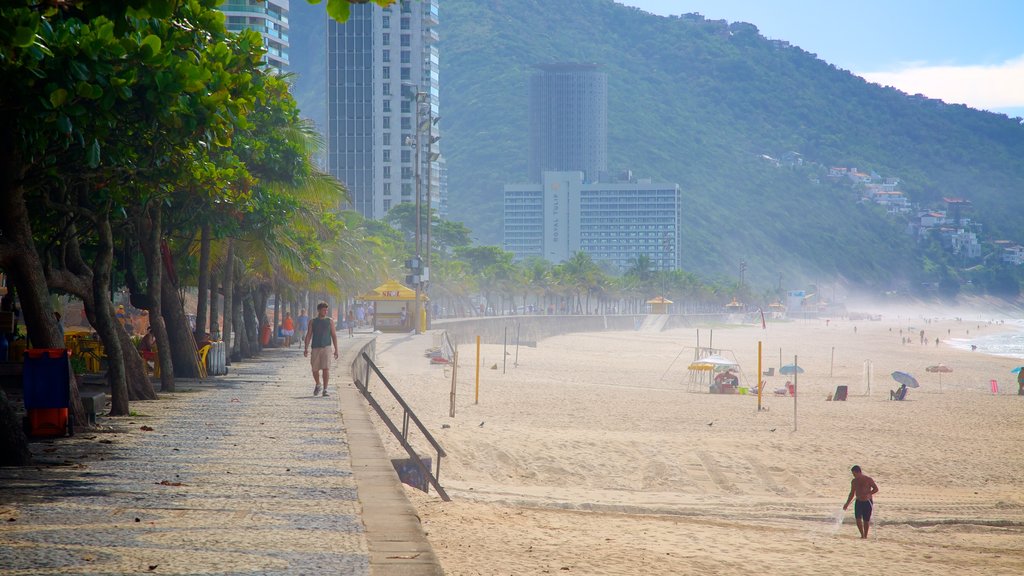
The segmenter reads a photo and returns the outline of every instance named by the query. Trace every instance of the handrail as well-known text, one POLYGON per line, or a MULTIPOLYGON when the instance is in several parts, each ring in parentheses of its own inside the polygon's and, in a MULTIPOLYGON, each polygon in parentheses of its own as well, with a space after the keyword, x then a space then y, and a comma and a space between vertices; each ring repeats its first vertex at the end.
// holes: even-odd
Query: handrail
POLYGON ((386 378, 366 352, 360 352, 361 358, 367 363, 364 381, 354 377, 353 380, 357 387, 403 447, 444 501, 450 501, 450 498, 439 483, 441 458, 447 456, 445 452, 408 405, 386 378), (368 388, 371 368, 403 409, 403 427, 400 431, 377 401, 373 397, 368 388), (436 473, 432 473, 423 463, 419 456, 408 441, 409 422, 411 419, 426 439, 437 452, 437 460, 436 473))

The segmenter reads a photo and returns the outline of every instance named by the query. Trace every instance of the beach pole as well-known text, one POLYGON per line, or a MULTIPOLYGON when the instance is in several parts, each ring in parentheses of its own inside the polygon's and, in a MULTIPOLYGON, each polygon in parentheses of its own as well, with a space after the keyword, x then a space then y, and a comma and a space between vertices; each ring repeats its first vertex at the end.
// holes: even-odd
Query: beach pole
MULTIPOLYGON (((794 370, 793 379, 793 386, 794 408, 794 428, 793 426, 794 433, 797 429, 797 408, 798 386, 798 370, 794 370)), ((795 354, 793 363, 794 367, 798 367, 797 358, 795 354)))
POLYGON ((504 328, 503 349, 503 354, 502 373, 505 374, 507 366, 507 357, 508 355, 507 350, 508 328, 507 324, 504 328))
POLYGON ((479 334, 476 338, 476 366, 475 389, 475 404, 479 404, 479 393, 480 371, 480 344, 481 340, 479 334))
POLYGON ((762 411, 762 393, 761 378, 763 373, 762 370, 762 341, 758 341, 758 352, 757 375, 758 397, 758 412, 762 411))
POLYGON ((520 339, 520 323, 517 322, 516 339, 516 349, 515 356, 514 367, 518 367, 518 358, 520 339))
POLYGON ((834 362, 835 349, 834 345, 831 349, 830 371, 830 378, 834 377, 833 376, 834 362))
POLYGON ((455 406, 457 381, 458 363, 458 348, 456 347, 453 354, 453 365, 450 398, 450 417, 454 418, 456 410, 455 406))

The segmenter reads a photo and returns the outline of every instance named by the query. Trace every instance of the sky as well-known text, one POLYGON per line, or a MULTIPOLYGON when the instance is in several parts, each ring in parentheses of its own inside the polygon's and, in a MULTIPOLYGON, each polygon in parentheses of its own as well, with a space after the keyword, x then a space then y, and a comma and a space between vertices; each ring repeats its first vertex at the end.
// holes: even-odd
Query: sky
POLYGON ((879 84, 975 108, 1024 117, 1024 0, 862 0, 839 2, 832 0, 615 0, 660 15, 699 13, 708 19, 749 22, 757 26, 763 36, 788 41, 828 62, 879 84))

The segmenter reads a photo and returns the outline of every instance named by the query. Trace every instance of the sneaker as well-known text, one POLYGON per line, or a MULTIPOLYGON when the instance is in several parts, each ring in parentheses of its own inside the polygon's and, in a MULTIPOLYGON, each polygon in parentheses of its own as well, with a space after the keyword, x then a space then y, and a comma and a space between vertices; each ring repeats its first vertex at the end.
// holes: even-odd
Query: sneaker
POLYGON ((324 389, 322 393, 323 398, 328 396, 328 393, 326 389, 324 389))
POLYGON ((313 396, 317 396, 321 394, 321 386, 318 384, 317 384, 314 390, 313 396))

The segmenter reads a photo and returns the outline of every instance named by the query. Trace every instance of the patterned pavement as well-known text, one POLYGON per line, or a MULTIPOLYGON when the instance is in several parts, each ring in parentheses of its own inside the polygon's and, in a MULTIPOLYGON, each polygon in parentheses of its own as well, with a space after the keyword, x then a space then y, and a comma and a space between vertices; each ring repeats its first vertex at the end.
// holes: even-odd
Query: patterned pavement
MULTIPOLYGON (((368 534, 362 516, 374 513, 375 502, 360 502, 358 480, 353 470, 345 411, 365 420, 365 405, 353 390, 348 368, 368 336, 354 339, 338 338, 344 354, 332 371, 331 397, 313 397, 308 363, 298 347, 265 350, 260 359, 231 365, 229 375, 198 381, 178 381, 176 394, 161 394, 160 400, 132 403, 133 416, 122 418, 99 417, 99 431, 32 443, 35 465, 24 468, 0 468, 0 575, 78 574, 220 574, 225 575, 374 574, 441 574, 426 539, 415 543, 417 561, 409 562, 410 556, 373 554, 377 537, 368 534), (387 558, 398 558, 399 566, 388 566, 387 558)), ((396 480, 383 474, 368 479, 405 500, 396 480)), ((406 532, 416 538, 423 534, 417 524, 406 532)))

